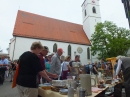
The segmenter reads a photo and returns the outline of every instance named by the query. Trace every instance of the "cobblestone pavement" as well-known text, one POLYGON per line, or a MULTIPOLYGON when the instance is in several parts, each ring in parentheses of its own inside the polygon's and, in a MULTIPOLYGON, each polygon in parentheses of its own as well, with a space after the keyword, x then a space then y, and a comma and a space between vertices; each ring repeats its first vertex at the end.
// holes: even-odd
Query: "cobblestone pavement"
POLYGON ((16 87, 12 89, 11 87, 12 83, 10 82, 10 78, 8 78, 4 81, 3 85, 0 85, 0 97, 20 97, 18 93, 18 91, 16 87))

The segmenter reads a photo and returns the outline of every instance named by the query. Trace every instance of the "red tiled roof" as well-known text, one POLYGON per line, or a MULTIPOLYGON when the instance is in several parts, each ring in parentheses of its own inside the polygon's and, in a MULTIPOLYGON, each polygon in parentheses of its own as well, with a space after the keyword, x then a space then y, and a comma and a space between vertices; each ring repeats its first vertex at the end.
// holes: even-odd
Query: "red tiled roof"
POLYGON ((17 15, 16 22, 14 28, 13 35, 16 36, 24 37, 35 38, 46 40, 50 40, 55 41, 65 42, 79 44, 87 45, 91 45, 89 40, 84 31, 83 30, 83 26, 81 25, 68 22, 51 18, 34 14, 22 11, 19 10, 17 15))

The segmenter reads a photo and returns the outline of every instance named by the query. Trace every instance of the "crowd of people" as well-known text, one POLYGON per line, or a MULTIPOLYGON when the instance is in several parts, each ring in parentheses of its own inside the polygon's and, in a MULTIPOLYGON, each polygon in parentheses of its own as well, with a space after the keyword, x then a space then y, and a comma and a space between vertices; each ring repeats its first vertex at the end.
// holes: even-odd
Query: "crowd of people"
MULTIPOLYGON (((100 59, 102 60, 100 62, 96 62, 96 60, 94 63, 88 62, 89 63, 85 65, 86 69, 86 73, 88 74, 92 74, 92 73, 96 75, 97 73, 98 75, 98 70, 99 68, 105 71, 106 71, 106 75, 110 75, 108 74, 112 73, 113 67, 112 68, 112 63, 110 61, 106 62, 105 63, 104 59, 100 59)), ((114 70, 116 70, 116 67, 114 67, 114 70)), ((115 64, 115 66, 116 66, 116 65, 115 64)))
MULTIPOLYGON (((72 75, 70 76, 76 75, 74 76, 78 75, 75 73, 77 73, 75 68, 73 68, 74 63, 79 62, 80 62, 80 57, 79 55, 75 55, 75 59, 73 60, 72 61, 71 56, 67 55, 64 59, 65 60, 61 60, 61 56, 64 52, 62 48, 58 48, 57 51, 58 52, 52 53, 49 52, 49 48, 47 46, 43 46, 40 42, 33 42, 30 48, 30 51, 27 51, 22 54, 19 58, 18 60, 10 61, 4 56, 1 57, 0 63, 0 67, 5 67, 6 69, 4 77, 6 77, 5 78, 9 76, 9 74, 11 75, 11 79, 10 82, 12 82, 16 71, 16 66, 18 69, 18 74, 16 80, 17 88, 21 97, 37 97, 38 95, 38 84, 49 82, 53 80, 58 80, 58 79, 62 80, 67 79, 67 76, 72 75)), ((88 62, 88 64, 86 64, 82 67, 85 67, 85 73, 87 74, 91 74, 98 75, 99 71, 98 73, 99 68, 105 70, 107 75, 114 69, 115 73, 115 75, 117 75, 120 69, 118 65, 116 64, 118 63, 117 59, 113 69, 111 62, 105 62, 102 58, 100 62, 93 62, 95 63, 88 62), (118 67, 118 71, 117 69, 118 67)), ((80 68, 79 73, 83 73, 83 70, 81 69, 80 68)))
POLYGON ((16 80, 17 88, 19 92, 20 96, 21 97, 37 97, 38 95, 38 84, 43 83, 49 82, 53 80, 64 79, 66 79, 69 71, 70 73, 72 68, 72 62, 76 62, 79 61, 80 56, 76 55, 74 61, 71 61, 71 57, 70 56, 66 56, 65 60, 61 60, 60 57, 63 53, 64 52, 62 48, 58 48, 57 51, 58 52, 52 53, 49 52, 49 48, 46 46, 41 46, 43 45, 39 42, 35 42, 31 44, 30 51, 28 51, 24 52, 18 59, 19 60, 15 60, 9 63, 10 62, 6 59, 8 58, 3 59, 3 57, 2 57, 1 66, 5 66, 5 68, 9 68, 8 70, 11 75, 11 81, 9 82, 12 82, 14 77, 13 77, 16 71, 16 69, 18 70, 18 74, 16 80), (4 60, 4 62, 2 61, 4 60), (70 63, 71 65, 69 65, 70 63))

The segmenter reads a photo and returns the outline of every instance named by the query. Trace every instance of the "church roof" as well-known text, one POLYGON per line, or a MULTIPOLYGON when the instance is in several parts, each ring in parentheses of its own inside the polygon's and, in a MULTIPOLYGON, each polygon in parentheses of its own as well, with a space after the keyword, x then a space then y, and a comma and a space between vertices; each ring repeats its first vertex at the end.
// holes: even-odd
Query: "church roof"
POLYGON ((16 22, 14 27, 13 36, 18 36, 23 37, 34 38, 46 40, 57 41, 71 43, 87 45, 91 45, 90 42, 83 29, 83 26, 81 25, 68 22, 51 18, 35 14, 27 12, 21 11, 19 10, 17 15, 16 22))

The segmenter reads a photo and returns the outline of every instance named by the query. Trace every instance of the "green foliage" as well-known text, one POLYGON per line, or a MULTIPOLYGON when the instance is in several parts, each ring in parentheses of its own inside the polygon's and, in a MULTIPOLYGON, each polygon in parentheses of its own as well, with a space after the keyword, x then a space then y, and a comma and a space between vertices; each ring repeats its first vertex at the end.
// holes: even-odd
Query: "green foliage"
POLYGON ((92 34, 92 39, 90 40, 92 45, 91 49, 92 53, 92 55, 98 54, 98 57, 99 59, 104 58, 115 57, 119 55, 126 55, 126 53, 130 47, 130 30, 124 29, 126 28, 117 27, 114 23, 107 21, 103 22, 105 23, 99 23, 96 25, 94 34, 92 34))

